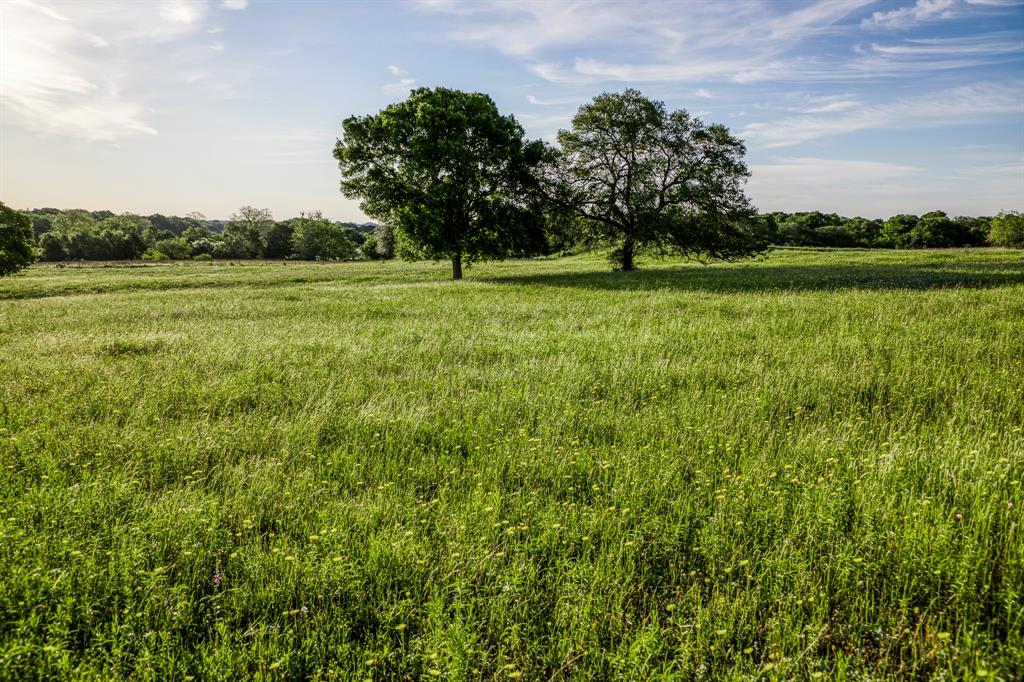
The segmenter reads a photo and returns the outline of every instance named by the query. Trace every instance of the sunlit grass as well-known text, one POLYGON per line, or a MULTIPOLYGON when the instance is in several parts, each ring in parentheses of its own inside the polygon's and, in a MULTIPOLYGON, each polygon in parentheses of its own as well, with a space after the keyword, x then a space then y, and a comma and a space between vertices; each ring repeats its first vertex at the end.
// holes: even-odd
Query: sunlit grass
POLYGON ((0 287, 0 678, 66 677, 415 679, 874 678, 1019 678, 1024 670, 1024 537, 1020 523, 1024 462, 1024 253, 1010 251, 840 252, 790 250, 735 266, 645 262, 638 273, 611 273, 600 256, 476 265, 453 284, 443 264, 37 266, 0 287))

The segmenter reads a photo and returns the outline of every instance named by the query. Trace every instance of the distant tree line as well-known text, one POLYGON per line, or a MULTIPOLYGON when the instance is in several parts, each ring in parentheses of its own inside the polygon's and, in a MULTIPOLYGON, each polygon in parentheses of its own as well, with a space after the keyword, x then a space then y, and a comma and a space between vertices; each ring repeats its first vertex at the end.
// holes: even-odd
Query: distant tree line
MULTIPOLYGON (((317 210, 278 222, 269 210, 244 206, 226 220, 209 220, 197 212, 182 216, 115 214, 109 211, 61 210, 48 207, 24 211, 41 261, 114 260, 300 259, 305 260, 369 260, 424 257, 413 243, 383 223, 330 222, 317 210)), ((794 213, 774 212, 756 215, 755 228, 769 244, 784 246, 884 248, 928 248, 997 246, 1024 247, 1024 215, 1008 211, 992 217, 950 216, 939 210, 921 216, 901 214, 882 220, 811 211, 794 213)), ((551 219, 537 229, 529 253, 550 254, 577 250, 601 243, 572 221, 551 219)))
POLYGON ((1012 212, 1005 212, 993 217, 960 216, 952 218, 942 211, 933 211, 920 216, 908 214, 894 215, 885 220, 856 217, 851 218, 817 211, 792 213, 776 212, 763 214, 764 227, 771 242, 778 245, 832 247, 893 248, 926 248, 971 247, 994 245, 1024 247, 1024 237, 1021 233, 1022 215, 1012 212))
POLYGON ((41 261, 93 260, 278 259, 333 260, 380 259, 394 257, 394 240, 389 228, 373 223, 332 222, 316 210, 285 220, 275 220, 270 210, 243 206, 227 220, 208 220, 200 212, 182 216, 115 214, 109 211, 64 210, 45 208, 27 210, 41 261))

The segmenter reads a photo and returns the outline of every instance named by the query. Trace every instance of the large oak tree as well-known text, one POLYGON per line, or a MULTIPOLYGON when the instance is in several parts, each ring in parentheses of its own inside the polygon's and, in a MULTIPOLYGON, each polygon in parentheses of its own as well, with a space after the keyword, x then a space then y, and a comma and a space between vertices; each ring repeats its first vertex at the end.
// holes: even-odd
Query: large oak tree
POLYGON ((461 279, 463 261, 534 253, 543 246, 542 226, 535 199, 536 168, 545 152, 542 143, 525 141, 523 129, 512 116, 502 116, 489 96, 444 88, 413 90, 406 101, 391 105, 376 115, 348 117, 343 123, 343 136, 333 150, 342 174, 341 190, 347 197, 361 199, 361 208, 370 216, 394 226, 422 258, 451 259, 453 279, 461 279))
POLYGON ((640 248, 676 252, 690 257, 728 259, 752 255, 767 246, 757 235, 755 215, 742 189, 749 174, 743 160, 745 146, 722 125, 707 124, 683 110, 667 111, 664 103, 647 98, 632 88, 622 93, 603 94, 579 109, 572 121, 572 128, 558 132, 558 160, 548 167, 546 186, 555 206, 566 216, 582 222, 596 238, 616 244, 612 259, 621 270, 635 270, 634 256, 640 248))

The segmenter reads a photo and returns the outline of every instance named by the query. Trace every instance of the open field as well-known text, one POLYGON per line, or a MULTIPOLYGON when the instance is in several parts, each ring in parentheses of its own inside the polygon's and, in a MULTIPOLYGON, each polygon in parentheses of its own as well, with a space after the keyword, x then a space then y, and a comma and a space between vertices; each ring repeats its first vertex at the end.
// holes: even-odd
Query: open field
POLYGON ((379 263, 34 267, 0 287, 0 679, 64 678, 213 679, 272 678, 441 679, 953 679, 1024 676, 1024 252, 990 251, 776 251, 760 262, 726 265, 643 262, 637 273, 611 273, 600 256, 476 265, 454 284, 446 264, 379 263))

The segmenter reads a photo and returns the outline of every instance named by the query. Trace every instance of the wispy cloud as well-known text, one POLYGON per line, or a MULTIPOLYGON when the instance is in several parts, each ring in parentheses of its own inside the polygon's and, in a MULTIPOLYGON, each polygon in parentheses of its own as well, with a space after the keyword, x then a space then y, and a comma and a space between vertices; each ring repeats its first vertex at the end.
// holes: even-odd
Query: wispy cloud
POLYGON ((689 49, 742 44, 738 39, 743 38, 749 43, 766 43, 801 39, 830 30, 854 11, 872 4, 876 0, 819 0, 789 12, 776 12, 776 6, 754 0, 734 0, 728 3, 700 4, 694 3, 670 4, 649 0, 640 0, 628 4, 604 2, 560 2, 553 0, 525 0, 513 3, 496 0, 467 3, 450 0, 420 0, 413 3, 424 11, 447 13, 457 20, 448 36, 457 40, 489 46, 511 55, 532 56, 548 48, 628 44, 636 48, 667 52, 689 49))
POLYGON ((399 96, 404 95, 410 91, 417 82, 415 78, 410 77, 406 71, 398 66, 391 65, 386 68, 392 75, 398 77, 397 81, 383 85, 381 89, 386 94, 394 96, 399 96))
POLYGON ((868 18, 861 21, 861 27, 870 29, 875 27, 894 28, 904 28, 928 21, 953 18, 957 15, 954 9, 957 0, 917 0, 917 2, 913 5, 889 11, 876 11, 868 18))
POLYGON ((1020 51, 1019 35, 984 36, 948 41, 874 44, 860 51, 848 42, 845 49, 806 53, 800 48, 816 37, 846 35, 851 42, 866 29, 903 28, 945 16, 1014 11, 1010 6, 973 8, 962 0, 921 0, 912 6, 865 15, 875 0, 816 0, 794 9, 792 5, 741 0, 709 4, 671 4, 639 1, 628 4, 560 2, 553 0, 528 0, 512 3, 490 0, 471 4, 446 0, 421 0, 415 3, 422 11, 446 13, 451 24, 447 39, 496 50, 521 59, 537 76, 554 83, 647 82, 713 82, 749 84, 773 81, 803 82, 880 79, 974 67, 1020 51))
POLYGON ((248 0, 222 0, 221 7, 228 10, 243 10, 247 8, 248 4, 248 0))
POLYGON ((532 104, 539 106, 549 107, 554 106, 562 107, 576 105, 577 107, 580 103, 580 99, 576 97, 539 98, 531 94, 526 96, 527 101, 532 104))
MULTIPOLYGON (((166 46, 200 34, 209 6, 204 0, 164 0, 158 3, 133 3, 115 7, 107 4, 65 3, 55 6, 31 0, 6 0, 0 37, 3 107, 18 124, 41 133, 66 135, 94 141, 109 141, 128 135, 157 135, 157 130, 149 121, 151 111, 145 102, 133 95, 133 85, 145 72, 146 57, 152 49, 166 50, 166 46)), ((215 52, 220 43, 208 46, 215 52)))
POLYGON ((1018 116, 1024 112, 1024 84, 1017 82, 1012 84, 982 83, 945 90, 928 95, 901 99, 887 104, 859 106, 836 116, 797 116, 769 122, 750 123, 742 131, 742 136, 757 146, 767 148, 791 146, 816 139, 871 129, 946 125, 1004 115, 1018 116))
POLYGON ((625 6, 606 3, 553 2, 546 0, 527 0, 511 3, 494 0, 472 3, 465 3, 454 0, 420 0, 412 4, 427 12, 441 12, 461 20, 450 30, 449 37, 462 42, 484 45, 514 56, 531 56, 548 47, 591 44, 636 25, 650 8, 660 15, 666 12, 648 6, 631 9, 625 6))
POLYGON ((453 27, 447 36, 456 41, 488 47, 527 60, 534 72, 546 79, 559 82, 598 82, 604 80, 677 81, 717 78, 745 83, 774 78, 788 69, 782 53, 806 39, 838 30, 838 24, 874 0, 820 0, 791 11, 779 12, 780 5, 744 0, 716 4, 641 2, 627 4, 559 2, 542 0, 508 3, 495 0, 470 4, 433 0, 415 3, 423 10, 451 14, 453 27), (621 53, 624 45, 630 46, 628 63, 578 54, 567 65, 563 56, 552 60, 545 56, 570 50, 602 51, 608 54, 621 53))
POLYGON ((996 56, 1024 52, 1024 41, 1020 37, 1020 33, 1002 32, 979 36, 968 36, 949 38, 909 39, 900 44, 890 45, 872 44, 871 50, 876 53, 890 56, 932 58, 939 56, 975 55, 996 56))
POLYGON ((538 64, 532 68, 536 74, 551 82, 576 83, 594 83, 612 81, 621 81, 639 83, 684 81, 721 80, 743 83, 784 79, 791 73, 790 67, 781 61, 764 61, 753 59, 738 59, 685 61, 677 63, 616 63, 590 58, 576 58, 572 68, 567 69, 551 63, 538 64))
POLYGON ((814 113, 828 113, 846 111, 857 107, 861 105, 860 101, 852 98, 848 95, 838 94, 840 95, 816 96, 806 96, 807 105, 797 110, 803 113, 809 114, 814 113))

